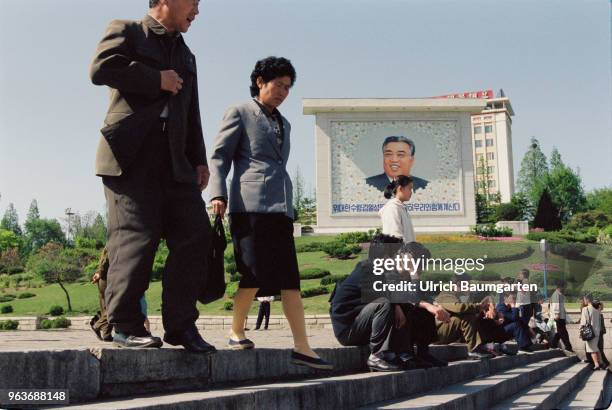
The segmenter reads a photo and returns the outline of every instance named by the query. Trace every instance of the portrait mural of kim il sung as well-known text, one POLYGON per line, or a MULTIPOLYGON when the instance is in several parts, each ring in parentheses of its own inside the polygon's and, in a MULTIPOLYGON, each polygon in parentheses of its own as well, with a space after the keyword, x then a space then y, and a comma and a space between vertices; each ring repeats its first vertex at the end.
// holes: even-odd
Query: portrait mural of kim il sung
POLYGON ((463 213, 461 154, 461 148, 457 121, 447 120, 379 120, 377 121, 335 121, 331 123, 331 210, 332 215, 366 215, 370 216, 378 211, 386 201, 383 195, 384 188, 398 175, 410 175, 414 179, 412 199, 406 204, 409 212, 414 215, 457 215, 463 213))

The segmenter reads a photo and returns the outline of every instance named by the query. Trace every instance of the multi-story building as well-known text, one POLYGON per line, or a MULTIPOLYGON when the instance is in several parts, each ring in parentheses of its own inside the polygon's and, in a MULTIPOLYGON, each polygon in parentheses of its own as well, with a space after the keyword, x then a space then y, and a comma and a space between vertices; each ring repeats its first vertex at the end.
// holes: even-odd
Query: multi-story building
POLYGON ((492 90, 482 90, 484 91, 469 92, 446 95, 434 98, 465 99, 483 99, 487 101, 486 107, 479 113, 471 116, 472 127, 473 157, 475 181, 474 181, 477 192, 491 195, 500 194, 502 202, 509 202, 514 192, 514 177, 512 147, 512 135, 511 128, 514 112, 509 99, 501 89, 495 98, 492 90))
POLYGON ((480 114, 472 115, 471 120, 472 124, 473 158, 475 170, 475 185, 478 192, 482 193, 495 194, 499 192, 502 202, 509 202, 514 192, 514 177, 512 147, 512 134, 511 129, 514 112, 509 99, 501 89, 498 97, 487 98, 487 106, 480 114))

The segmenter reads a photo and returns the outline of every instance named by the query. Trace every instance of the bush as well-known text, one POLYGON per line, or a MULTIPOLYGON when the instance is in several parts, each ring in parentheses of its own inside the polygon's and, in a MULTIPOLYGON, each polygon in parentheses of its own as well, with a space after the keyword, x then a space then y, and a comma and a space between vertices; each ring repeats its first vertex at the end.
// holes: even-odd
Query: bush
POLYGON ((342 233, 337 235, 335 240, 342 243, 347 244, 351 244, 366 243, 371 241, 374 233, 374 231, 367 232, 354 232, 342 233))
POLYGON ((52 305, 49 310, 49 314, 52 316, 60 316, 64 314, 64 310, 62 306, 56 305, 52 305))
POLYGON ((348 274, 335 274, 337 275, 332 275, 322 278, 320 282, 320 285, 324 286, 325 285, 335 284, 341 282, 349 276, 348 274))
POLYGON ((17 330, 19 323, 18 321, 11 320, 7 320, 5 321, 0 321, 0 330, 17 330))
POLYGON ((233 298, 235 295, 238 289, 238 283, 236 282, 231 282, 226 286, 226 290, 225 294, 230 298, 233 298))
POLYGON ((230 262, 225 264, 225 271, 231 275, 237 273, 237 266, 235 262, 230 262))
POLYGON ((13 301, 15 299, 15 295, 10 294, 7 294, 0 296, 0 303, 9 302, 13 301))
POLYGON ((512 237, 512 229, 504 227, 505 228, 499 228, 492 224, 481 224, 475 226, 471 228, 471 232, 475 235, 486 237, 512 237))
POLYGON ((324 243, 318 242, 312 242, 310 243, 300 244, 296 245, 296 252, 299 253, 306 252, 310 252, 323 251, 324 245, 324 243))
POLYGON ((300 271, 300 280, 317 279, 322 278, 331 274, 330 273, 329 271, 317 268, 310 268, 300 271))
POLYGON ((37 296, 33 293, 25 292, 18 295, 18 299, 25 299, 37 296))
POLYGON ((326 243, 324 247, 324 252, 329 256, 333 258, 342 259, 348 259, 354 254, 359 254, 361 251, 361 246, 353 244, 347 244, 337 241, 326 243))
POLYGON ((65 317, 61 316, 51 321, 53 322, 52 323, 52 328, 66 328, 70 327, 71 323, 71 321, 65 317))
POLYGON ((552 244, 556 243, 559 244, 570 242, 593 243, 597 242, 597 234, 595 231, 579 232, 567 230, 560 230, 562 231, 546 232, 531 232, 525 237, 530 240, 539 241, 545 239, 552 244))
POLYGON ((301 297, 304 298, 325 294, 329 293, 329 291, 326 287, 322 286, 317 287, 304 290, 301 291, 301 297))
POLYGON ((522 219, 522 211, 513 203, 501 203, 494 208, 494 213, 496 221, 516 221, 522 219))
POLYGON ((24 267, 22 266, 13 266, 5 269, 5 272, 10 275, 12 275, 22 273, 24 272, 24 267))
POLYGON ((240 273, 232 273, 231 275, 230 273, 229 280, 231 282, 238 282, 240 281, 242 276, 241 277, 240 273))
POLYGON ((223 306, 223 309, 227 311, 232 311, 234 305, 232 301, 226 301, 223 306))
POLYGON ((555 254, 569 258, 575 258, 579 256, 586 250, 586 246, 581 243, 562 243, 560 244, 554 244, 550 247, 550 251, 555 254))
POLYGON ((55 319, 43 319, 40 323, 39 328, 42 329, 49 329, 66 328, 70 327, 71 323, 72 322, 68 319, 62 316, 59 317, 55 319))
POLYGON ((10 305, 3 305, 0 309, 0 313, 5 314, 12 313, 13 311, 13 307, 10 305))
POLYGON ((598 210, 591 210, 593 211, 581 212, 577 213, 572 216, 566 227, 571 229, 578 230, 591 227, 602 228, 612 223, 612 217, 607 215, 603 212, 598 210))

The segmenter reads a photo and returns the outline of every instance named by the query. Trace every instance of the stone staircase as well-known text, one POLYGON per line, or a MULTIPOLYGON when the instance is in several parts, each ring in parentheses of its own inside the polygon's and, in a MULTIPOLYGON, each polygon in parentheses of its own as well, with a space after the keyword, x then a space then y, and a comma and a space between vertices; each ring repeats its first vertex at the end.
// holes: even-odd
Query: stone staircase
POLYGON ((68 388, 72 404, 62 408, 95 409, 295 409, 394 408, 486 409, 531 408, 604 408, 609 401, 611 381, 608 371, 593 372, 574 356, 567 356, 559 350, 547 350, 480 361, 467 360, 466 345, 431 346, 432 355, 452 362, 445 368, 385 373, 371 373, 363 368, 368 351, 363 348, 335 347, 315 350, 323 357, 336 365, 334 372, 320 372, 290 364, 290 349, 256 349, 249 351, 221 351, 210 357, 187 353, 181 349, 154 349, 148 350, 104 348, 44 351, 0 352, 0 389, 17 388, 68 388))

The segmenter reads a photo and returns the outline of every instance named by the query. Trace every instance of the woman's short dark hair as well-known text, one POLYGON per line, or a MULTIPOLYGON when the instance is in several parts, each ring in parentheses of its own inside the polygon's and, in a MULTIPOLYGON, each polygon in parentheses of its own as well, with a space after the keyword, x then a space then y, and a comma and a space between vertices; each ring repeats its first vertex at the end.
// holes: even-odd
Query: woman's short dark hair
POLYGON ((153 8, 154 7, 158 4, 160 0, 149 0, 149 8, 153 8))
POLYGON ((413 177, 409 176, 400 175, 394 180, 389 184, 387 186, 384 192, 385 198, 390 199, 396 194, 398 186, 405 187, 412 183, 413 183, 413 177))
POLYGON ((256 82, 258 77, 262 77, 264 84, 276 78, 287 76, 289 76, 291 80, 291 86, 294 85, 296 78, 296 72, 290 61, 287 58, 270 56, 261 60, 257 61, 250 77, 251 81, 250 92, 252 97, 255 97, 259 95, 259 89, 256 82))

